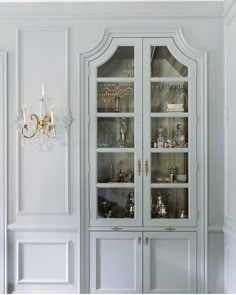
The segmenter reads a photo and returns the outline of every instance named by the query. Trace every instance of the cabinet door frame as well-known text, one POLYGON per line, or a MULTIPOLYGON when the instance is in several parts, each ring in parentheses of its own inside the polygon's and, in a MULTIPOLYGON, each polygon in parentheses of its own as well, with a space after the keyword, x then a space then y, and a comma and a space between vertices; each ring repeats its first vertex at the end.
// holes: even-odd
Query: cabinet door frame
MULTIPOLYGON (((143 99, 147 99, 143 103, 144 121, 143 130, 145 130, 144 150, 143 150, 145 162, 147 160, 150 166, 148 175, 144 176, 144 190, 146 194, 143 199, 144 208, 144 226, 197 226, 197 186, 196 180, 197 178, 197 148, 196 144, 197 132, 197 90, 196 86, 197 70, 197 66, 196 61, 185 55, 179 50, 174 41, 173 38, 145 38, 143 42, 144 72, 144 77, 148 77, 144 82, 143 90, 144 92, 143 99), (151 83, 150 71, 151 73, 150 50, 151 46, 166 46, 173 56, 180 62, 188 67, 188 76, 182 78, 168 77, 155 79, 155 81, 168 83, 169 82, 188 82, 188 112, 180 114, 188 119, 188 137, 189 146, 186 150, 188 154, 188 184, 177 184, 176 188, 188 188, 188 218, 178 219, 180 218, 172 219, 167 218, 151 219, 151 187, 165 187, 164 184, 151 186, 151 175, 152 171, 151 154, 151 122, 153 115, 156 118, 166 118, 168 113, 164 113, 164 117, 159 114, 151 114, 151 83)), ((160 152, 157 148, 155 152, 160 153, 166 152, 173 153, 183 153, 182 149, 174 148, 176 149, 164 149, 160 152)), ((179 116, 179 114, 171 113, 169 115, 171 117, 179 116)), ((166 188, 170 187, 170 184, 166 184, 166 188)))
POLYGON ((197 237, 196 239, 197 233, 195 232, 173 232, 169 233, 163 232, 145 232, 143 237, 144 241, 143 252, 144 270, 143 279, 144 293, 173 293, 177 294, 178 293, 182 294, 185 293, 196 293, 197 289, 197 249, 196 251, 197 245, 197 237), (151 251, 151 240, 188 240, 188 264, 189 270, 188 268, 189 273, 188 280, 188 289, 181 289, 177 290, 167 289, 163 289, 151 290, 150 273, 150 263, 151 259, 150 255, 151 251), (149 241, 146 243, 146 239, 149 241))
POLYGON ((128 294, 129 293, 142 293, 142 232, 91 232, 90 235, 90 292, 94 294, 95 293, 103 293, 101 294, 107 293, 112 294, 117 293, 121 294, 122 293, 128 294), (97 256, 97 241, 100 239, 129 240, 133 240, 134 246, 134 272, 135 270, 134 277, 134 282, 137 284, 133 290, 123 289, 103 289, 97 290, 97 278, 99 277, 97 265, 98 261, 97 256))
MULTIPOLYGON (((90 74, 89 77, 89 97, 90 95, 89 104, 89 134, 90 149, 89 153, 90 191, 90 226, 142 226, 142 173, 138 174, 138 161, 142 161, 142 137, 140 133, 142 129, 142 105, 139 103, 142 98, 142 71, 140 70, 142 67, 142 40, 135 38, 113 38, 108 48, 103 55, 92 61, 89 67, 90 74), (98 156, 97 147, 97 139, 95 135, 97 132, 97 111, 96 107, 97 97, 97 81, 111 81, 122 82, 130 79, 119 78, 97 78, 97 68, 106 61, 111 58, 119 46, 134 46, 134 78, 130 78, 134 81, 134 142, 134 152, 132 152, 134 156, 134 168, 135 182, 126 184, 112 183, 105 184, 105 186, 97 184, 97 154, 98 156), (135 194, 135 218, 131 219, 125 218, 97 218, 97 187, 121 188, 124 187, 133 187, 135 194)), ((114 116, 119 116, 119 113, 113 113, 114 116)), ((113 152, 117 149, 112 148, 113 152)), ((102 152, 106 152, 104 148, 102 152)))

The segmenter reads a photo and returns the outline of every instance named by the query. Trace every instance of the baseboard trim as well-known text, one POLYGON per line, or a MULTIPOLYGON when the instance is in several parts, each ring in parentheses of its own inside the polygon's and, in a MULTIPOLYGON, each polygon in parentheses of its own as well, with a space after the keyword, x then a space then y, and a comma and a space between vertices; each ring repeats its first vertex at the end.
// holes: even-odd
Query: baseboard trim
POLYGON ((13 224, 8 225, 8 231, 19 232, 79 232, 79 228, 75 226, 56 227, 46 226, 29 226, 13 224))

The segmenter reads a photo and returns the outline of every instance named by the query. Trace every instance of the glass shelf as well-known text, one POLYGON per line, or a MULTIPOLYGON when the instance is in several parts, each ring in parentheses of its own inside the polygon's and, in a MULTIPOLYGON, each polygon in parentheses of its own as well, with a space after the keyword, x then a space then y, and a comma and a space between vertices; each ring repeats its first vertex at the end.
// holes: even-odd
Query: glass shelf
POLYGON ((151 46, 151 77, 187 77, 188 75, 188 67, 184 65, 176 59, 173 55, 169 50, 167 46, 151 46))
POLYGON ((176 182, 172 183, 168 183, 162 182, 164 183, 151 183, 151 187, 154 188, 189 188, 189 183, 182 183, 178 182, 178 183, 176 182))
POLYGON ((157 112, 158 113, 175 113, 188 112, 188 83, 186 82, 152 82, 151 85, 151 112, 153 113, 157 112))
POLYGON ((97 147, 96 152, 101 153, 134 153, 135 151, 135 149, 133 148, 114 148, 107 147, 103 148, 98 148, 97 147))
POLYGON ((151 217, 152 219, 169 218, 175 219, 180 218, 185 219, 183 218, 188 218, 188 189, 186 188, 152 188, 151 191, 151 217))
POLYGON ((132 188, 97 188, 97 198, 98 218, 134 218, 135 214, 135 198, 134 189, 132 188))
POLYGON ((103 112, 99 112, 101 113, 97 113, 96 116, 102 118, 108 117, 119 118, 121 117, 134 118, 134 113, 127 113, 119 112, 115 113, 103 112))

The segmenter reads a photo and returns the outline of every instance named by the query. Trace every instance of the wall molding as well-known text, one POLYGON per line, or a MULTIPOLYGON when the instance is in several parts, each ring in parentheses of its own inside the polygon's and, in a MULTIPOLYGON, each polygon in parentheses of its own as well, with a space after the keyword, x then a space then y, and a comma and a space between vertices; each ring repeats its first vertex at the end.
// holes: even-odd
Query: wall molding
POLYGON ((7 206, 8 184, 8 168, 7 170, 8 152, 7 117, 8 112, 7 103, 7 53, 4 51, 0 51, 1 68, 0 68, 2 79, 0 82, 0 116, 1 120, 0 127, 0 262, 0 293, 7 293, 7 206))
POLYGON ((235 293, 235 290, 230 290, 230 288, 228 286, 228 270, 229 272, 228 263, 228 259, 229 251, 231 251, 235 256, 236 258, 236 249, 235 249, 230 246, 226 244, 225 247, 225 251, 223 252, 225 252, 224 256, 225 260, 225 291, 226 289, 228 293, 233 293, 231 294, 235 293))
POLYGON ((32 226, 20 225, 16 223, 8 225, 8 230, 14 232, 79 232, 79 228, 77 227, 69 226, 61 227, 43 226, 32 226))
MULTIPOLYGON (((37 215, 41 216, 48 215, 46 216, 55 215, 67 215, 71 214, 71 191, 69 183, 70 179, 70 148, 70 131, 68 130, 66 137, 66 150, 65 154, 66 160, 66 178, 65 209, 61 212, 28 212, 23 210, 21 204, 22 200, 21 187, 21 157, 21 137, 18 133, 17 142, 17 152, 16 159, 17 165, 16 174, 16 193, 17 191, 16 200, 16 215, 37 215)), ((29 27, 21 27, 17 28, 16 33, 17 63, 16 73, 17 81, 16 79, 17 99, 17 109, 21 109, 21 80, 20 82, 21 74, 21 50, 22 34, 25 32, 63 32, 65 40, 65 59, 66 77, 65 86, 66 92, 67 104, 70 105, 69 80, 69 28, 62 26, 55 27, 41 26, 39 27, 31 26, 29 27)))
MULTIPOLYGON (((231 114, 229 114, 229 102, 234 99, 230 91, 233 83, 232 79, 233 77, 230 68, 232 50, 231 45, 232 33, 231 28, 235 29, 235 24, 233 27, 232 22, 235 21, 236 13, 236 1, 232 0, 225 14, 224 21, 224 86, 224 137, 224 180, 224 224, 223 231, 225 235, 224 258, 224 272, 224 293, 235 293, 235 290, 231 290, 229 285, 236 287, 235 282, 228 275, 229 271, 230 271, 235 273, 236 267, 235 265, 229 270, 229 250, 236 256, 236 249, 231 247, 232 245, 236 244, 236 216, 232 215, 232 210, 230 213, 230 198, 235 198, 235 195, 233 191, 230 191, 228 184, 229 175, 228 171, 230 167, 232 172, 232 165, 229 156, 228 148, 230 148, 228 141, 231 135, 232 126, 229 131, 228 124, 231 114)), ((236 208, 231 208, 235 211, 236 208)))
POLYGON ((17 265, 16 274, 16 283, 19 284, 35 284, 39 285, 46 284, 69 284, 69 250, 70 240, 21 240, 17 240, 16 245, 16 267, 17 265), (23 274, 21 272, 22 265, 23 261, 22 256, 22 252, 24 245, 45 245, 43 246, 50 245, 64 245, 65 247, 65 279, 49 279, 45 278, 41 279, 31 279, 23 278, 23 274))
MULTIPOLYGON (((12 294, 42 294, 42 291, 14 291, 12 292, 10 293, 12 294)), ((75 294, 75 292, 65 291, 67 292, 59 291, 51 292, 53 291, 47 291, 46 294, 66 294, 64 293, 69 294, 75 294)))
POLYGON ((236 15, 236 1, 234 0, 231 4, 231 5, 224 19, 224 49, 225 53, 224 62, 224 85, 225 83, 224 92, 224 128, 225 133, 224 136, 224 144, 225 148, 224 155, 224 172, 225 178, 224 183, 225 181, 224 190, 224 214, 225 220, 224 222, 226 227, 231 228, 232 228, 235 233, 236 231, 236 216, 235 218, 229 215, 228 212, 228 163, 230 160, 228 162, 228 152, 227 148, 228 146, 228 122, 229 118, 228 109, 228 104, 229 96, 228 98, 229 80, 229 75, 228 60, 230 59, 229 52, 229 40, 230 40, 228 36, 230 26, 232 21, 235 19, 236 15))
POLYGON ((160 3, 146 3, 145 7, 142 7, 142 3, 137 3, 141 1, 137 1, 136 3, 121 3, 123 9, 119 9, 116 3, 106 3, 106 10, 104 13, 104 8, 101 3, 93 3, 92 8, 90 3, 65 3, 39 3, 19 3, 14 5, 14 6, 9 3, 0 4, 2 5, 0 12, 0 18, 17 19, 55 19, 94 19, 148 19, 153 18, 178 19, 217 19, 222 18, 223 12, 223 3, 219 2, 197 3, 198 2, 188 3, 173 3, 170 5, 164 1, 160 3), (130 13, 133 9, 137 9, 135 15, 130 13))

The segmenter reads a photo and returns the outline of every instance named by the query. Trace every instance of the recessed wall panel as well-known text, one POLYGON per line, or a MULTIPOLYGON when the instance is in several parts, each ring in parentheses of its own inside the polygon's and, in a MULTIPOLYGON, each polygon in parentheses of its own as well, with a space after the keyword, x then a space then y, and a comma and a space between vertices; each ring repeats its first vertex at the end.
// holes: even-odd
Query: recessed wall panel
POLYGON ((8 293, 63 293, 78 293, 78 243, 77 238, 78 234, 75 232, 10 232, 9 237, 11 243, 11 247, 9 247, 9 258, 11 262, 9 269, 9 278, 8 293))
MULTIPOLYGON (((41 95, 41 88, 42 82, 44 83, 46 95, 50 104, 54 105, 55 115, 61 115, 68 103, 68 34, 67 29, 63 28, 30 28, 18 30, 18 92, 19 108, 23 104, 27 104, 27 111, 37 110, 36 105, 41 95)), ((68 160, 68 148, 66 144, 49 152, 41 152, 31 146, 21 146, 19 141, 18 165, 18 185, 17 214, 24 214, 38 215, 45 214, 49 215, 58 214, 69 214, 69 207, 68 160)))
POLYGON ((19 241, 17 250, 18 252, 18 263, 19 267, 18 272, 18 283, 25 283, 23 284, 32 283, 39 283, 43 284, 48 283, 68 283, 68 272, 69 260, 68 262, 69 241, 57 241, 50 240, 46 241, 19 241))

